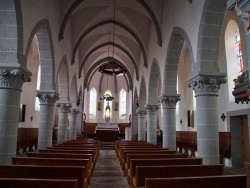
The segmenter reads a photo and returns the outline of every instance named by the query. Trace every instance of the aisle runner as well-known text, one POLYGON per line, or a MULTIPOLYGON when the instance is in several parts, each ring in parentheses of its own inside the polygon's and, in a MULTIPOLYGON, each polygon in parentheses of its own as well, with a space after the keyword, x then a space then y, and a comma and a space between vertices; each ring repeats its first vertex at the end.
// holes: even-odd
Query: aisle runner
POLYGON ((127 183, 120 168, 118 159, 116 158, 115 151, 113 150, 100 150, 99 156, 93 175, 91 179, 91 183, 89 187, 90 188, 128 188, 127 183))

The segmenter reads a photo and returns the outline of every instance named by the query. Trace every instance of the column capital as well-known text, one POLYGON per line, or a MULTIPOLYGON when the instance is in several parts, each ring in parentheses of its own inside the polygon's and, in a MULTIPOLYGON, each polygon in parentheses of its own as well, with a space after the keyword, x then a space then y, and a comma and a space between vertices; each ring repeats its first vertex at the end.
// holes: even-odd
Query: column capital
POLYGON ((159 105, 153 105, 147 104, 146 103, 145 108, 148 114, 155 114, 159 108, 159 105))
POLYGON ((21 67, 0 67, 0 88, 13 89, 21 91, 22 85, 26 82, 30 82, 31 80, 30 75, 31 77, 31 73, 27 70, 21 67))
POLYGON ((59 108, 59 112, 64 113, 69 113, 71 107, 71 103, 57 103, 57 107, 59 108))
POLYGON ((59 93, 54 91, 47 91, 37 90, 37 94, 35 95, 39 98, 40 104, 40 105, 42 104, 43 105, 47 104, 54 105, 55 103, 59 98, 59 93))
POLYGON ((78 109, 71 109, 73 108, 69 109, 69 113, 72 115, 76 115, 80 112, 79 111, 78 109))
POLYGON ((225 80, 226 74, 222 73, 221 74, 213 75, 211 75, 199 74, 193 77, 188 80, 188 87, 192 87, 195 92, 196 96, 218 96, 218 92, 220 88, 220 85, 226 83, 226 78, 225 80))
POLYGON ((181 100, 180 95, 176 94, 177 95, 166 95, 164 94, 158 98, 159 100, 162 104, 163 108, 168 108, 175 109, 176 107, 177 102, 181 100))
POLYGON ((137 112, 137 114, 141 116, 145 116, 147 113, 147 111, 146 110, 142 110, 138 109, 137 112))

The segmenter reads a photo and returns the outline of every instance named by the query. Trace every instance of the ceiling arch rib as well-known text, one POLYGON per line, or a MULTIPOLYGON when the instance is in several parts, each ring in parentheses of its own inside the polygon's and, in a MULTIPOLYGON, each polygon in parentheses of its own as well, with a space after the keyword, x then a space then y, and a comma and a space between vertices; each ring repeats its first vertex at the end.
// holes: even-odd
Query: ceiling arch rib
MULTIPOLYGON (((91 68, 90 68, 85 76, 84 81, 84 89, 86 89, 89 83, 90 82, 93 75, 102 64, 107 62, 108 60, 113 61, 119 65, 125 67, 125 65, 121 62, 118 60, 114 58, 104 57, 106 58, 101 59, 92 65, 91 68)), ((133 86, 133 82, 132 77, 130 73, 127 69, 128 68, 124 68, 128 71, 127 72, 126 74, 128 79, 128 83, 129 87, 128 88, 132 90, 133 86)), ((126 76, 125 77, 126 79, 126 76)))
MULTIPOLYGON (((157 42, 159 46, 162 46, 162 36, 159 24, 157 19, 154 13, 148 4, 143 0, 137 0, 139 4, 143 5, 142 6, 146 11, 149 15, 154 25, 157 36, 157 42)), ((76 0, 70 7, 66 13, 64 17, 60 28, 59 37, 59 41, 61 41, 64 37, 64 32, 65 30, 67 22, 68 24, 69 19, 72 14, 76 9, 84 0, 76 0)))
POLYGON ((150 15, 150 19, 151 18, 155 28, 157 36, 157 42, 159 46, 162 46, 162 37, 160 27, 157 19, 154 13, 148 4, 143 0, 137 0, 144 8, 148 13, 150 15))
POLYGON ((133 31, 123 24, 119 22, 112 20, 105 20, 107 21, 100 22, 86 30, 79 38, 76 43, 73 50, 72 59, 71 64, 73 65, 74 63, 76 52, 81 42, 89 33, 95 29, 104 25, 111 24, 115 24, 115 25, 120 27, 127 31, 130 35, 131 34, 138 44, 141 50, 143 56, 144 62, 144 66, 146 67, 148 66, 147 61, 146 52, 144 47, 140 39, 139 38, 133 31))
POLYGON ((87 53, 87 54, 83 60, 80 66, 79 73, 79 79, 81 76, 82 70, 85 64, 85 63, 90 56, 97 50, 105 46, 112 45, 113 45, 125 53, 129 58, 132 62, 134 66, 134 68, 136 72, 136 80, 139 80, 139 75, 138 68, 134 59, 130 53, 124 48, 118 44, 111 42, 107 42, 97 46, 87 53))
POLYGON ((66 13, 61 24, 59 35, 58 38, 60 42, 63 38, 64 40, 64 33, 66 26, 67 23, 71 15, 74 11, 84 0, 76 0, 70 7, 66 13))

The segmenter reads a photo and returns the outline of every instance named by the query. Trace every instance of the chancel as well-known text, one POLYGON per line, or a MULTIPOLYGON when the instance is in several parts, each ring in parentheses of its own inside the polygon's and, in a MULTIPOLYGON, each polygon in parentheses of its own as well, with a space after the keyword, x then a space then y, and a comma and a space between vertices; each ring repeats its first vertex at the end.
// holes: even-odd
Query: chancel
POLYGON ((250 127, 250 79, 249 75, 250 59, 250 0, 22 0, 0 0, 0 154, 0 187, 34 188, 49 187, 79 187, 83 188, 112 187, 189 187, 238 187, 250 188, 250 127))

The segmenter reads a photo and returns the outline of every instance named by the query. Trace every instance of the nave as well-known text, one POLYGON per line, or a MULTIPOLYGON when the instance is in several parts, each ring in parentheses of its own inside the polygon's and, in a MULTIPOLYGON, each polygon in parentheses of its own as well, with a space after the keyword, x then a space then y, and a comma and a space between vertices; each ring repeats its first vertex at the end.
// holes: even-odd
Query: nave
MULTIPOLYGON (((11 165, 0 165, 0 188, 34 188, 51 188, 111 188, 125 188, 130 187, 135 188, 146 187, 144 188, 173 187, 180 188, 193 186, 198 188, 210 188, 212 183, 214 188, 245 188, 250 175, 246 174, 244 169, 235 169, 226 167, 222 164, 207 165, 203 164, 203 159, 199 157, 192 157, 184 153, 179 153, 175 151, 171 151, 161 146, 148 143, 144 141, 131 141, 119 140, 113 143, 105 144, 97 140, 89 139, 83 140, 73 140, 35 151, 27 153, 18 157, 12 157, 11 165)), ((245 165, 248 172, 249 166, 245 165)))

